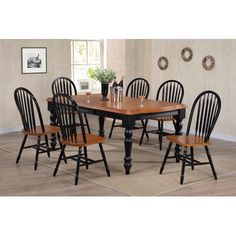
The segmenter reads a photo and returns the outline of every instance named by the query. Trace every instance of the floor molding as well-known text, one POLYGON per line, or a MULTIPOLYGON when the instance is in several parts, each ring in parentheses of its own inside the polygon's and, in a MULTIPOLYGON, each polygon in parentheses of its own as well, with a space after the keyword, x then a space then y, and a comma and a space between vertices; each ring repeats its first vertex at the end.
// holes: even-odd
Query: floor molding
POLYGON ((22 129, 22 127, 18 127, 14 128, 0 128, 0 134, 2 134, 14 132, 21 131, 22 129))
MULTIPOLYGON (((236 136, 220 133, 216 132, 212 132, 211 137, 217 139, 226 141, 235 142, 236 142, 236 136)), ((165 124, 165 129, 169 130, 174 132, 174 128, 172 124, 165 124)), ((153 121, 150 120, 148 123, 149 125, 147 126, 158 127, 157 122, 153 121)), ((185 130, 187 129, 183 128, 183 132, 187 131, 185 130)))
MULTIPOLYGON (((232 135, 225 134, 216 132, 213 132, 211 136, 213 138, 226 141, 235 142, 236 142, 236 136, 232 135)), ((0 134, 4 134, 7 133, 20 131, 23 128, 21 127, 18 127, 14 128, 0 128, 0 134)), ((165 124, 165 129, 169 130, 174 132, 174 129, 173 125, 169 124, 165 124)), ((149 120, 148 125, 148 126, 157 127, 157 122, 149 120)), ((116 120, 117 123, 121 123, 121 120, 116 120)), ((106 118, 107 120, 111 121, 114 119, 106 118)), ((183 127, 183 132, 185 132, 185 130, 183 127)))

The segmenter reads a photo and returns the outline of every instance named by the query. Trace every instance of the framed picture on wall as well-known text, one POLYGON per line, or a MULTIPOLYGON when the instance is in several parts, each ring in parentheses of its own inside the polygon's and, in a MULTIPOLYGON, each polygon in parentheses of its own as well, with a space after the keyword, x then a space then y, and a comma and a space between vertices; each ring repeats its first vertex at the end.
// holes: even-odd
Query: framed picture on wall
POLYGON ((47 73, 47 48, 45 47, 22 47, 21 50, 21 70, 22 74, 26 74, 43 73, 47 73))

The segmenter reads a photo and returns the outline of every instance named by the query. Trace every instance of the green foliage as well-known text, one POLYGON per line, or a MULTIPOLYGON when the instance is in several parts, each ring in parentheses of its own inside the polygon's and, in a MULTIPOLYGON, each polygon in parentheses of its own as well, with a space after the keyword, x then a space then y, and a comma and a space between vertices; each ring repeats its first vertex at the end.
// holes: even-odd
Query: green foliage
POLYGON ((116 76, 116 72, 110 69, 102 69, 98 68, 94 69, 93 68, 89 68, 88 70, 88 74, 90 78, 97 80, 102 83, 108 84, 109 83, 113 81, 115 76, 116 76))

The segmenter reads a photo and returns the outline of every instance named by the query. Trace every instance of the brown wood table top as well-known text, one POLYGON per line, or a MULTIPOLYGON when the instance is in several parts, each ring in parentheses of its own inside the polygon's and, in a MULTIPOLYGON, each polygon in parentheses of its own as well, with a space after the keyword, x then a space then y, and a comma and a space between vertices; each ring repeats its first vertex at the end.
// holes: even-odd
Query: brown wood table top
POLYGON ((143 106, 144 107, 140 106, 141 103, 139 98, 123 97, 123 101, 121 102, 111 102, 110 98, 109 101, 102 101, 100 100, 101 96, 100 94, 91 94, 90 97, 90 101, 89 103, 86 95, 73 95, 72 97, 80 107, 88 108, 121 114, 128 115, 136 115, 140 114, 166 112, 181 109, 183 109, 187 107, 185 104, 171 103, 153 100, 148 99, 144 99, 143 106))

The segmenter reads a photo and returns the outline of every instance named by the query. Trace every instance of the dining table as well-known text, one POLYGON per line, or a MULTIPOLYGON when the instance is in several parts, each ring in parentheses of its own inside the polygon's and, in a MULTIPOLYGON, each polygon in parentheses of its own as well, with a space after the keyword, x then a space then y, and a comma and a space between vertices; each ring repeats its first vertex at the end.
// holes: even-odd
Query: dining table
MULTIPOLYGON (((91 94, 90 96, 84 95, 73 95, 72 98, 76 103, 78 105, 81 112, 98 116, 99 122, 99 136, 105 136, 104 127, 105 117, 121 120, 121 125, 125 128, 124 135, 124 162, 125 174, 129 176, 132 165, 132 140, 133 130, 136 121, 162 117, 169 116, 173 116, 176 121, 175 128, 175 134, 178 135, 182 134, 182 122, 186 114, 186 110, 187 106, 185 104, 173 103, 166 102, 149 99, 145 99, 142 102, 140 98, 127 97, 123 97, 122 102, 114 102, 110 99, 106 101, 101 101, 101 94, 91 94)), ((47 101, 50 114, 51 125, 57 125, 53 107, 52 98, 48 98, 47 101)), ((175 157, 181 152, 181 147, 176 144, 175 151, 175 157)), ((55 137, 52 137, 51 141, 51 145, 54 146, 56 145, 55 137)))

